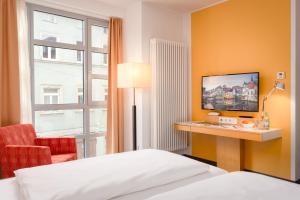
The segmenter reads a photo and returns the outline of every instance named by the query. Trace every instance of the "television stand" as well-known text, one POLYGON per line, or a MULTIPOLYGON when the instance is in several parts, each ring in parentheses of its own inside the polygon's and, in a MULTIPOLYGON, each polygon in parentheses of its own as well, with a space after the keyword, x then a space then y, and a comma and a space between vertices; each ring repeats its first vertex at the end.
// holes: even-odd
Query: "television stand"
POLYGON ((180 131, 191 132, 195 134, 205 134, 215 136, 217 137, 217 166, 226 170, 230 172, 233 171, 239 171, 243 170, 243 146, 244 140, 254 141, 259 142, 263 142, 267 141, 281 138, 282 133, 282 129, 277 128, 273 128, 268 130, 250 129, 242 128, 234 125, 226 126, 216 124, 212 123, 202 122, 179 122, 175 124, 175 129, 180 131))

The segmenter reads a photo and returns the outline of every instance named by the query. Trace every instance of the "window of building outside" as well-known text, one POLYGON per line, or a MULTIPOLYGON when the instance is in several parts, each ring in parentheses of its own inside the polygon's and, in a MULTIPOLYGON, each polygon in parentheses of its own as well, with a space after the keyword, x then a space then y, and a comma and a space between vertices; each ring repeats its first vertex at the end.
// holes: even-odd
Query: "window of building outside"
POLYGON ((46 87, 44 88, 43 89, 43 98, 44 102, 42 103, 47 104, 57 104, 59 103, 60 95, 60 88, 50 88, 46 87))
MULTIPOLYGON (((43 59, 54 59, 52 60, 56 59, 56 49, 52 47, 43 46, 45 47, 41 47, 43 48, 42 55, 43 59)), ((51 37, 46 37, 44 40, 56 42, 56 37, 50 36, 51 37)))
POLYGON ((78 103, 83 104, 84 103, 84 99, 83 88, 78 88, 78 94, 77 92, 78 96, 78 103))
POLYGON ((31 4, 28 4, 29 9, 28 14, 30 22, 29 28, 30 32, 31 61, 32 73, 31 75, 33 122, 38 135, 46 137, 54 137, 75 136, 77 140, 78 157, 81 158, 101 155, 105 154, 106 144, 107 96, 108 74, 107 63, 108 41, 108 20, 97 19, 31 4))

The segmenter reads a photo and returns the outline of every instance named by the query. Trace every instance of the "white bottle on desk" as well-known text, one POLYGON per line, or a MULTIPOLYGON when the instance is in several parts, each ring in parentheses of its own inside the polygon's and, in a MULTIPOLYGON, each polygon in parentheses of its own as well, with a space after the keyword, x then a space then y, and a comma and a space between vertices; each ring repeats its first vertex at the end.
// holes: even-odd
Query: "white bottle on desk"
POLYGON ((270 127, 270 121, 269 116, 267 112, 264 112, 263 115, 262 123, 263 127, 263 129, 268 130, 270 127))

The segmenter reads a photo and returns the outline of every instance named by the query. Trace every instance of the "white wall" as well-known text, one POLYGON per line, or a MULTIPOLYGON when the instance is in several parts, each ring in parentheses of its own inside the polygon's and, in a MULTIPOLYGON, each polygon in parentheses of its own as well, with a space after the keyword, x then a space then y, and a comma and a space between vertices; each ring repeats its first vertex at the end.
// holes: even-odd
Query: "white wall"
MULTIPOLYGON (((184 42, 185 40, 184 36, 186 30, 184 26, 184 21, 185 19, 183 13, 178 12, 162 6, 152 3, 148 2, 144 2, 142 6, 142 42, 143 60, 146 64, 150 62, 149 58, 150 54, 150 38, 157 38, 169 40, 173 41, 184 42)), ((141 130, 144 136, 140 139, 142 144, 143 148, 151 148, 151 88, 148 89, 144 89, 142 95, 142 126, 141 130)))
POLYGON ((300 41, 299 37, 300 31, 300 3, 296 0, 292 0, 291 3, 291 77, 292 75, 291 82, 291 91, 292 89, 291 98, 291 156, 291 180, 295 181, 300 179, 300 125, 298 122, 300 119, 299 113, 300 111, 300 105, 299 107, 300 99, 300 61, 299 57, 300 47, 300 41))
POLYGON ((291 152, 292 150, 292 159, 291 157, 292 163, 292 179, 296 180, 300 179, 300 122, 299 124, 300 118, 299 114, 300 112, 300 59, 299 55, 300 51, 300 36, 299 38, 300 30, 300 2, 296 0, 295 0, 291 2, 293 3, 292 8, 294 12, 294 18, 292 22, 293 29, 294 33, 292 44, 292 48, 295 48, 291 51, 293 52, 292 61, 294 69, 292 69, 294 73, 293 76, 294 80, 292 85, 294 92, 293 90, 294 96, 293 94, 292 102, 294 105, 292 112, 294 114, 292 122, 293 131, 291 139, 292 147, 291 152))
MULTIPOLYGON (((124 62, 142 62, 142 2, 136 2, 129 5, 128 6, 125 11, 124 22, 124 50, 125 48, 124 62)), ((125 151, 132 150, 133 145, 132 138, 132 116, 133 94, 133 89, 124 89, 124 145, 125 151)), ((141 111, 140 112, 141 102, 139 92, 136 92, 136 102, 138 111, 137 112, 137 118, 140 119, 140 115, 141 111)), ((140 128, 141 126, 141 122, 142 121, 138 120, 137 128, 137 132, 141 132, 140 128)))
MULTIPOLYGON (((124 20, 125 20, 125 49, 126 51, 125 62, 140 62, 149 63, 150 38, 158 38, 183 42, 187 42, 187 29, 185 20, 187 19, 185 15, 177 11, 173 11, 166 7, 162 7, 156 4, 145 2, 136 2, 127 7, 124 20)), ((151 148, 151 88, 145 89, 138 89, 136 93, 137 117, 138 148, 151 148)), ((125 149, 130 150, 132 146, 132 117, 131 113, 132 97, 132 92, 127 90, 125 92, 125 98, 124 107, 126 111, 125 114, 125 149)))
POLYGON ((142 2, 135 2, 127 7, 125 11, 124 18, 124 38, 125 52, 124 60, 125 62, 138 61, 142 61, 142 8, 142 2))
POLYGON ((98 1, 92 0, 40 0, 26 0, 26 2, 32 3, 45 6, 62 10, 75 13, 104 19, 108 19, 110 16, 123 17, 124 15, 124 10, 121 8, 112 6, 98 1))
POLYGON ((144 2, 142 8, 142 17, 143 23, 142 28, 143 50, 143 59, 145 62, 149 62, 149 58, 150 40, 152 38, 157 38, 175 41, 182 42, 184 41, 184 15, 177 11, 171 10, 165 7, 160 6, 153 3, 148 2, 144 2))

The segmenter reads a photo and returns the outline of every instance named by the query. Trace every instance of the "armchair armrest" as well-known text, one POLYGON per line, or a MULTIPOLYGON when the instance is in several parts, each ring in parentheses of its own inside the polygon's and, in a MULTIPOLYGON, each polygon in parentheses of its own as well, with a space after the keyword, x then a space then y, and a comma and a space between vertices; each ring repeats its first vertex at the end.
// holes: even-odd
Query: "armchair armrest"
POLYGON ((18 169, 32 167, 36 166, 43 165, 51 164, 51 153, 49 147, 38 146, 12 145, 7 145, 4 149, 1 158, 2 176, 3 178, 10 177, 14 176, 14 171, 18 169))
POLYGON ((70 138, 63 137, 59 138, 36 138, 35 141, 36 145, 42 146, 46 146, 50 147, 51 153, 53 155, 62 154, 73 153, 77 153, 76 143, 76 139, 74 138, 70 138))

